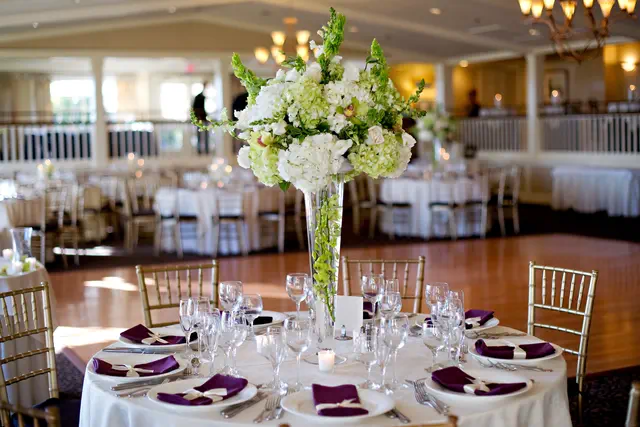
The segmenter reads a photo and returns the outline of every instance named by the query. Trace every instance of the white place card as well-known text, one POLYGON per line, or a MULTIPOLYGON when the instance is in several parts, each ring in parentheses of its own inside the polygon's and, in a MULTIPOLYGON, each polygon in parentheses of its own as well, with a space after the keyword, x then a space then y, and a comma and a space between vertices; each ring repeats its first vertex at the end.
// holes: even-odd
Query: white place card
POLYGON ((339 333, 344 325, 348 335, 352 335, 354 330, 359 331, 363 324, 363 297, 359 296, 345 296, 335 295, 335 322, 334 326, 336 334, 339 333))

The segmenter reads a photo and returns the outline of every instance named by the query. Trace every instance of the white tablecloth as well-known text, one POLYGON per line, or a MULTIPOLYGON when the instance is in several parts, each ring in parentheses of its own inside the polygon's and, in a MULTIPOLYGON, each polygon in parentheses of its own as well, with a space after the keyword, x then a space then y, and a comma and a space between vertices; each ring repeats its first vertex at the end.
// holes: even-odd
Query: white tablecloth
MULTIPOLYGON (((9 387, 9 401, 28 407, 46 400, 49 396, 48 378, 45 374, 9 387)), ((5 292, 38 286, 44 281, 50 282, 47 271, 41 267, 32 272, 14 276, 0 276, 0 292, 5 292)), ((6 379, 35 370, 47 368, 46 355, 40 355, 27 358, 3 366, 3 370, 6 379)), ((29 337, 21 338, 17 340, 0 345, 1 358, 43 347, 44 339, 44 334, 40 334, 29 337)), ((52 310, 54 316, 53 325, 57 325, 55 318, 55 299, 53 289, 50 285, 50 298, 52 310)), ((39 311, 39 326, 44 326, 42 312, 39 311)), ((9 317, 13 317, 13 310, 9 308, 9 317)), ((5 322, 4 316, 0 313, 0 321, 5 322)))
POLYGON ((552 173, 553 181, 552 208, 558 210, 572 209, 584 213, 592 213, 605 210, 609 216, 615 216, 636 217, 640 216, 640 169, 611 169, 588 167, 563 166, 554 168, 552 173))
MULTIPOLYGON (((245 187, 237 190, 205 189, 196 190, 180 188, 180 189, 163 187, 158 190, 155 196, 155 210, 163 214, 170 214, 177 196, 180 216, 197 216, 197 226, 195 232, 184 232, 182 243, 184 252, 199 252, 197 235, 204 235, 204 253, 213 253, 212 221, 216 208, 216 200, 221 215, 245 215, 248 231, 249 246, 253 251, 277 245, 277 236, 275 232, 275 223, 260 223, 258 216, 258 212, 272 212, 277 211, 280 188, 245 187)), ((235 237, 235 228, 231 228, 228 233, 223 231, 220 241, 219 254, 240 253, 238 238, 223 238, 230 233, 235 237)), ((163 233, 162 249, 169 252, 174 250, 174 242, 170 232, 163 233)))
MULTIPOLYGON (((383 180, 380 186, 380 200, 384 203, 407 203, 411 205, 411 210, 409 222, 401 217, 403 209, 397 208, 395 226, 391 220, 391 216, 387 211, 381 216, 380 228, 386 233, 393 229, 395 235, 416 236, 429 239, 431 232, 431 214, 429 208, 429 203, 437 198, 437 201, 448 201, 447 193, 442 186, 447 185, 444 181, 438 181, 404 178, 383 180)), ((455 201, 460 204, 473 200, 482 200, 482 181, 465 178, 457 178, 454 183, 453 193, 455 201)), ((463 211, 459 210, 456 214, 457 236, 479 235, 481 230, 480 216, 478 212, 463 211), (469 214, 474 214, 475 221, 473 221, 469 214)), ((448 227, 443 214, 439 214, 435 229, 435 236, 440 237, 449 236, 448 227)))
MULTIPOLYGON (((521 371, 522 376, 536 380, 533 388, 525 394, 487 403, 480 398, 473 402, 442 397, 443 401, 451 405, 451 412, 460 417, 459 422, 460 427, 540 427, 547 426, 560 427, 571 426, 567 393, 566 364, 562 356, 539 364, 554 371, 550 373, 541 373, 530 371, 521 371)), ((115 397, 110 387, 114 382, 100 378, 87 371, 84 383, 80 423, 80 427, 156 427, 184 426, 195 427, 205 427, 217 425, 252 426, 252 421, 265 405, 262 401, 229 421, 221 417, 218 410, 192 415, 179 414, 145 398, 126 399, 115 397)), ((349 361, 343 365, 337 366, 333 374, 321 374, 316 366, 302 363, 302 383, 320 382, 326 384, 360 383, 364 380, 366 373, 362 364, 352 361, 353 355, 349 354, 349 361)), ((426 376, 424 369, 430 363, 430 352, 426 350, 420 338, 410 338, 407 344, 400 352, 398 357, 397 374, 400 379, 418 379, 426 376)), ((267 382, 272 378, 270 364, 255 352, 255 342, 245 342, 238 351, 237 366, 250 382, 256 384, 267 382)), ((412 419, 414 425, 442 421, 441 417, 431 408, 417 404, 411 390, 401 390, 394 395, 398 409, 412 419)), ((293 427, 310 427, 315 424, 303 418, 286 413, 282 419, 263 423, 271 427, 285 422, 293 427)), ((382 415, 354 425, 392 426, 401 424, 382 415)), ((295 363, 292 359, 283 364, 280 372, 284 381, 295 380, 295 363)), ((346 355, 350 352, 352 341, 337 343, 336 352, 346 355)), ((466 368, 481 369, 479 364, 469 356, 466 368)), ((216 367, 222 363, 222 356, 216 359, 216 367)), ((99 353, 96 357, 105 357, 106 353, 99 353)), ((516 343, 523 338, 512 338, 516 343)), ((205 365, 202 372, 206 372, 209 366, 205 365)))
POLYGON ((38 225, 41 223, 41 219, 43 206, 41 197, 37 197, 32 199, 7 199, 0 201, 0 249, 8 248, 12 248, 12 239, 9 230, 16 227, 38 225))

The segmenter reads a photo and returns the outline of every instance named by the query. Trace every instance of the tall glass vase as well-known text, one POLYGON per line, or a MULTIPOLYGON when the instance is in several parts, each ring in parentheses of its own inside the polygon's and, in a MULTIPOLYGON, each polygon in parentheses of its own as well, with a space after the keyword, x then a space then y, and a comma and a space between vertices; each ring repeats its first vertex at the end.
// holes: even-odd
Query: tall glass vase
POLYGON ((335 319, 334 304, 334 296, 337 292, 343 210, 344 175, 338 174, 332 183, 315 193, 305 192, 305 203, 311 275, 313 279, 313 289, 316 306, 316 327, 321 328, 325 334, 332 328, 335 319))

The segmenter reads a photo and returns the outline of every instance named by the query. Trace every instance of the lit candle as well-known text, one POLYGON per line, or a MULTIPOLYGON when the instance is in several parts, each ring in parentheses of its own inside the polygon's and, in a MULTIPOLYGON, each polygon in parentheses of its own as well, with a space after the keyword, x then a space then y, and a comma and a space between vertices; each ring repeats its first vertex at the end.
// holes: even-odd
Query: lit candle
POLYGON ((13 250, 11 249, 3 249, 2 251, 2 255, 4 259, 9 260, 11 260, 13 256, 13 250))
POLYGON ((333 370, 335 362, 335 353, 331 350, 323 350, 318 352, 319 371, 324 372, 330 372, 333 370))

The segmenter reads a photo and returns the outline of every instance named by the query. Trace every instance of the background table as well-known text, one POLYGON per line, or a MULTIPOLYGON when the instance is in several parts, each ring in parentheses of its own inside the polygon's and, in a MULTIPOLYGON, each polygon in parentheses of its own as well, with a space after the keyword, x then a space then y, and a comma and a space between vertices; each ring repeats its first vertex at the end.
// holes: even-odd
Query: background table
POLYGON ((12 248, 12 239, 9 230, 12 228, 28 225, 35 225, 41 223, 43 205, 41 196, 28 199, 7 199, 0 201, 0 249, 8 248, 12 248))
POLYGON ((578 212, 587 213, 606 211, 609 216, 615 216, 636 217, 640 216, 640 170, 626 169, 611 169, 588 167, 561 166, 553 169, 552 173, 553 181, 552 208, 558 210, 573 209, 578 212))
MULTIPOLYGON (((441 398, 450 405, 452 413, 460 417, 459 426, 466 427, 571 426, 567 393, 566 364, 562 356, 539 364, 552 369, 551 373, 520 371, 521 375, 536 380, 533 388, 527 393, 486 404, 480 397, 476 402, 453 403, 451 399, 441 398)), ((263 401, 228 421, 219 415, 219 410, 198 414, 179 414, 145 398, 125 399, 116 397, 110 389, 113 382, 101 378, 87 371, 84 382, 80 427, 136 426, 157 427, 181 426, 200 427, 215 425, 253 426, 252 421, 265 405, 263 401)), ((409 338, 407 345, 399 352, 397 370, 399 379, 418 379, 426 376, 424 369, 429 363, 430 357, 420 338, 409 338)), ((302 364, 302 381, 306 384, 317 382, 340 384, 362 382, 366 374, 364 366, 350 359, 346 364, 337 366, 334 374, 321 374, 315 365, 302 364)), ((256 353, 255 342, 245 342, 238 351, 237 364, 241 372, 254 384, 265 383, 272 379, 270 363, 256 353)), ((417 404, 411 390, 401 390, 394 395, 398 408, 417 424, 435 422, 443 419, 433 409, 417 404)), ((309 427, 314 425, 305 419, 286 413, 282 419, 263 423, 266 427, 286 423, 293 427, 309 427)), ((284 381, 294 380, 295 374, 295 362, 292 358, 281 366, 281 375, 284 381)), ((396 421, 380 416, 355 425, 369 425, 384 426, 401 425, 396 421)), ((352 341, 337 343, 337 353, 351 352, 352 341)), ((467 368, 481 369, 480 365, 469 354, 467 368)), ((222 361, 220 356, 215 365, 221 367, 222 361)), ((106 353, 98 353, 98 357, 109 357, 106 353)), ((206 372, 209 366, 205 365, 202 372, 206 372)), ((523 338, 510 338, 516 342, 523 338)), ((471 346, 474 340, 468 340, 471 346)), ((496 331, 505 329, 498 327, 496 331)))

